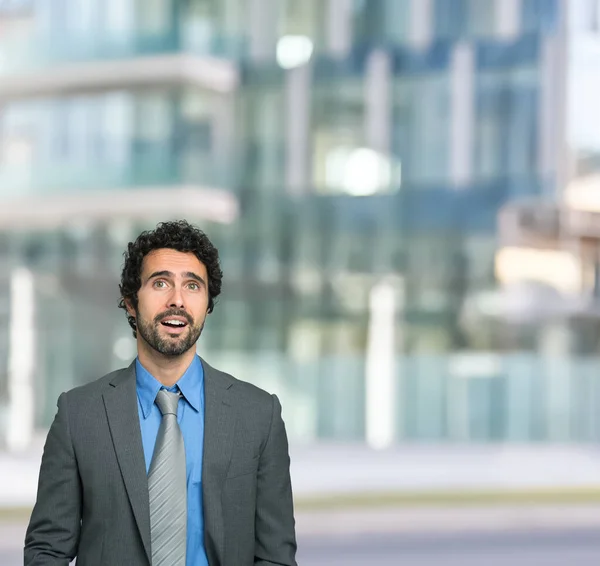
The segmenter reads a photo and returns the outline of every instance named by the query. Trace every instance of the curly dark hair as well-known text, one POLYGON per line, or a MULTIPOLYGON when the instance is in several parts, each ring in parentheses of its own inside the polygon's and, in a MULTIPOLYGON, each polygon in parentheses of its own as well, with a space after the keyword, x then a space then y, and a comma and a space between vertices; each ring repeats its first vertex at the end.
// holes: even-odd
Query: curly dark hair
POLYGON ((138 292, 141 287, 141 279, 142 265, 144 257, 154 250, 163 249, 171 249, 182 252, 191 252, 206 266, 208 277, 208 314, 213 311, 215 304, 215 299, 220 295, 223 275, 220 265, 218 251, 204 232, 184 220, 179 221, 163 222, 157 225, 156 229, 142 232, 135 241, 128 244, 127 251, 123 254, 125 259, 121 277, 120 289, 121 297, 118 306, 126 311, 128 322, 133 331, 133 336, 137 338, 137 327, 135 318, 127 313, 125 300, 129 300, 135 310, 138 306, 138 292))

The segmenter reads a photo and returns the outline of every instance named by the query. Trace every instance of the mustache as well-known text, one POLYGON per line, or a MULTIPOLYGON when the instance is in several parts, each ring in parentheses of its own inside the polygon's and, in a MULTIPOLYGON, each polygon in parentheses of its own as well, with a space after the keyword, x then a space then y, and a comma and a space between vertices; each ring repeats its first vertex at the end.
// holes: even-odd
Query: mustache
POLYGON ((159 323, 166 318, 175 316, 185 318, 189 325, 193 326, 194 322, 192 317, 186 311, 175 309, 167 311, 156 316, 154 320, 155 323, 159 323))

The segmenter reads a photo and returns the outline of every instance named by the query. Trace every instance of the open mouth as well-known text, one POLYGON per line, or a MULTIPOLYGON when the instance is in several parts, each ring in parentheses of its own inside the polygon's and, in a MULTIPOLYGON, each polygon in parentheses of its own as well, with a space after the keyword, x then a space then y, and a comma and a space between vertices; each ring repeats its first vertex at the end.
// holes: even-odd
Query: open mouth
POLYGON ((161 325, 166 328, 171 332, 180 332, 184 330, 188 325, 188 323, 181 320, 169 319, 161 321, 161 325))

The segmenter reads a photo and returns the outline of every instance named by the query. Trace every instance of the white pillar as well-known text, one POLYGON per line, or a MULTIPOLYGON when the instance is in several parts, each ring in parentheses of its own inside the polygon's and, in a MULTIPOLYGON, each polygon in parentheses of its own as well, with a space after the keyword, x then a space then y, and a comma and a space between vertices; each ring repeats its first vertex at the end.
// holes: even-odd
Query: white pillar
POLYGON ((33 381, 35 353, 35 308, 34 279, 32 273, 23 267, 12 272, 10 287, 10 307, 8 373, 8 389, 9 401, 6 443, 9 451, 17 451, 26 449, 32 441, 34 430, 34 385, 33 381))
POLYGON ((462 41, 456 45, 452 54, 451 71, 451 89, 450 150, 451 154, 450 165, 450 171, 452 182, 457 189, 466 186, 472 181, 473 173, 474 127, 475 122, 474 69, 475 59, 472 45, 462 41))
POLYGON ((411 0, 410 11, 410 33, 409 40, 412 45, 417 48, 425 48, 431 43, 433 35, 434 14, 433 0, 411 0))
POLYGON ((235 94, 222 94, 213 98, 213 108, 212 121, 214 128, 213 156, 217 164, 217 183, 222 183, 226 186, 229 186, 236 181, 235 177, 236 171, 227 166, 237 149, 235 143, 235 94))
POLYGON ((329 0, 327 14, 327 45, 329 53, 336 57, 344 57, 350 50, 352 43, 352 36, 353 28, 352 24, 353 12, 353 0, 329 0))
POLYGON ((521 22, 522 0, 495 0, 495 11, 496 33, 498 37, 505 39, 509 39, 517 37, 521 28, 521 22))
POLYGON ((250 40, 249 52, 251 60, 267 60, 275 58, 277 39, 277 35, 279 12, 278 8, 280 3, 276 0, 249 0, 248 9, 249 9, 248 20, 248 24, 250 40))
MULTIPOLYGON (((571 178, 572 173, 571 152, 568 140, 568 125, 569 91, 570 77, 568 67, 568 52, 566 22, 563 22, 558 33, 543 39, 539 78, 540 103, 538 107, 538 169, 541 176, 547 180, 553 179, 555 191, 546 196, 553 198, 561 199, 563 192, 571 178)), ((563 14, 566 14, 567 6, 562 5, 563 14)), ((561 21, 567 17, 563 16, 561 21)))
POLYGON ((388 54, 382 50, 376 50, 370 53, 366 66, 365 95, 365 138, 367 146, 383 155, 388 156, 391 149, 391 62, 388 54))
POLYGON ((311 142, 310 138, 311 122, 311 94, 312 72, 310 64, 306 64, 289 70, 286 74, 286 117, 287 121, 286 142, 286 185, 290 194, 300 194, 306 191, 311 184, 310 169, 311 160, 310 155, 311 142))
POLYGON ((538 170, 542 177, 546 179, 553 175, 555 166, 553 152, 552 148, 554 139, 555 122, 552 118, 556 109, 555 106, 554 76, 553 67, 551 63, 554 58, 555 46, 555 42, 553 38, 545 38, 542 45, 541 61, 539 71, 539 81, 538 128, 538 141, 537 145, 538 149, 537 162, 538 170))
POLYGON ((540 356, 544 363, 545 408, 546 428, 548 436, 547 440, 553 442, 569 442, 571 438, 571 369, 570 350, 571 334, 566 320, 547 323, 541 331, 540 342, 540 356))
POLYGON ((376 449, 384 449, 390 446, 395 440, 395 425, 397 417, 396 406, 397 391, 396 358, 395 344, 396 338, 397 287, 390 282, 382 281, 373 287, 370 294, 369 307, 370 316, 367 343, 366 372, 366 439, 369 446, 376 449))

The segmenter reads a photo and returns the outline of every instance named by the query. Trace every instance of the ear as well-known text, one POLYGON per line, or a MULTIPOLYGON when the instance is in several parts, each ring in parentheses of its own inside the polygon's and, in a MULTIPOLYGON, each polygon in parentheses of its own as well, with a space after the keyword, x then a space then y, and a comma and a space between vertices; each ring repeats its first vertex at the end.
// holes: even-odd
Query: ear
POLYGON ((135 318, 136 317, 136 313, 135 310, 132 305, 130 300, 128 299, 124 299, 124 300, 128 315, 129 315, 135 318))

